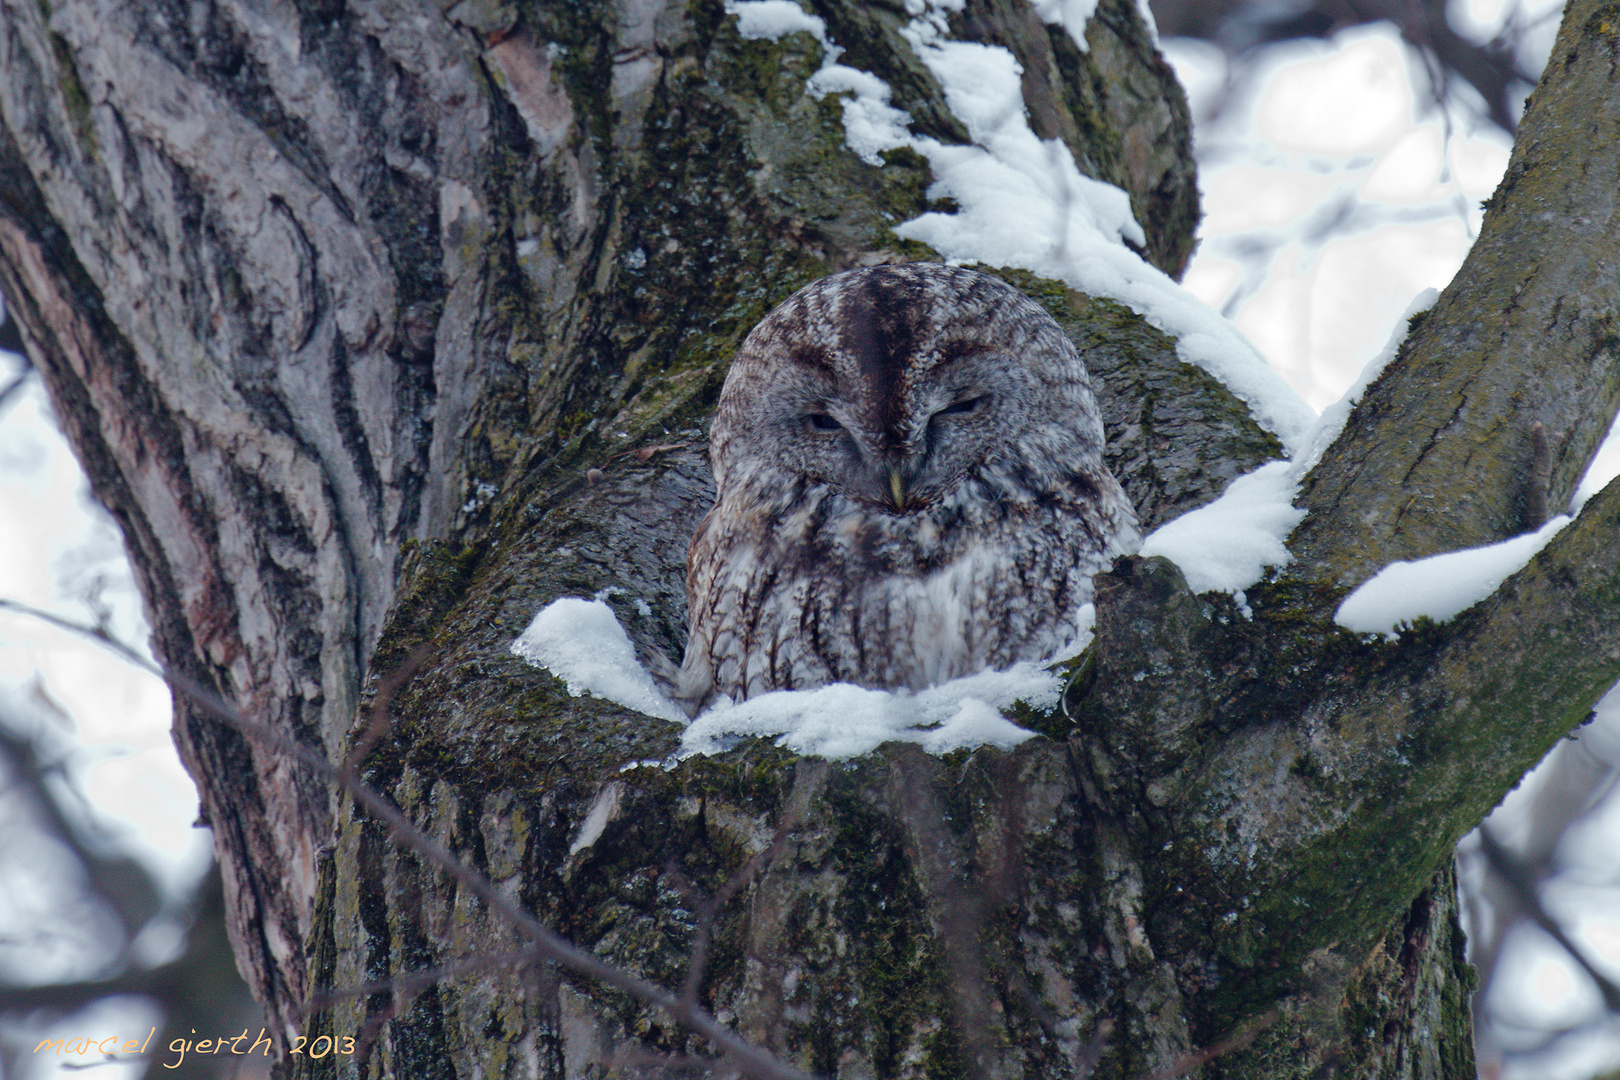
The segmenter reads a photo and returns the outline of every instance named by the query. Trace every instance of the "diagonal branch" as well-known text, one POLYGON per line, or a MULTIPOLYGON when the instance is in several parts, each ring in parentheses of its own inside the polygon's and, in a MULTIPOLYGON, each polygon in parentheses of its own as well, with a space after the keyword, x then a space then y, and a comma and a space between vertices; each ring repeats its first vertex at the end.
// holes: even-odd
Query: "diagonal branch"
POLYGON ((1077 704, 1091 759, 1129 780, 1149 827, 1144 840, 1169 853, 1169 878, 1193 884, 1170 905, 1188 925, 1215 926, 1218 949, 1259 954, 1244 967, 1275 972, 1283 987, 1298 986, 1308 956, 1323 948, 1360 958, 1395 910, 1408 903, 1465 834, 1558 739, 1587 718, 1620 674, 1620 480, 1607 486, 1535 559, 1488 598, 1447 624, 1418 626, 1393 645, 1318 623, 1306 631, 1281 586, 1257 591, 1255 622, 1219 618, 1207 598, 1191 598, 1172 573, 1180 603, 1151 559, 1120 568, 1099 590, 1098 677, 1077 704), (1130 678, 1113 671, 1155 645, 1175 670, 1208 672, 1202 681, 1130 678), (1144 603, 1164 614, 1151 644, 1130 637, 1144 603), (1166 696, 1187 702, 1177 718, 1166 713, 1166 696))
POLYGON ((1353 587, 1390 561, 1494 542, 1530 529, 1538 500, 1536 424, 1543 426, 1550 457, 1545 496, 1554 508, 1566 504, 1620 405, 1620 190, 1620 65, 1615 64, 1615 29, 1600 0, 1576 0, 1567 10, 1552 57, 1525 117, 1505 177, 1489 203, 1480 238, 1432 311, 1419 318, 1397 357, 1367 391, 1342 432, 1307 478, 1295 503, 1309 512, 1288 544, 1296 559, 1291 573, 1335 587, 1353 587))

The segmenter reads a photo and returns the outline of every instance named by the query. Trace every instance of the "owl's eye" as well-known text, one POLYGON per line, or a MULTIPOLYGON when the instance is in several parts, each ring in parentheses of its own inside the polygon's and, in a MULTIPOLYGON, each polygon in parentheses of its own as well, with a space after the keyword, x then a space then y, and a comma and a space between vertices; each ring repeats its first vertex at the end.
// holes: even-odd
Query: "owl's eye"
POLYGON ((934 415, 955 415, 972 413, 982 404, 988 400, 988 395, 982 395, 977 397, 965 399, 940 410, 934 415))
POLYGON ((830 415, 825 413, 810 413, 805 417, 813 429, 830 432, 840 430, 842 425, 830 415))

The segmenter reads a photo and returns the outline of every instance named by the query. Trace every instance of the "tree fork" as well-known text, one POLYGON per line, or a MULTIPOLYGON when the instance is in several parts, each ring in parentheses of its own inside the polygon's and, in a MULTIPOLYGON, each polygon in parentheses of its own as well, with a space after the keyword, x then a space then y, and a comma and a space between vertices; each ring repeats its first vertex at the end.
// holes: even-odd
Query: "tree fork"
MULTIPOLYGON (((544 602, 604 590, 641 650, 680 654, 681 554, 708 492, 701 425, 733 349, 757 318, 804 281, 850 264, 930 255, 889 230, 928 208, 926 161, 904 150, 871 167, 845 147, 840 100, 805 93, 823 50, 809 34, 744 42, 719 3, 664 7, 338 4, 197 7, 0 0, 0 280, 96 491, 123 524, 165 666, 217 688, 243 715, 338 761, 363 722, 362 672, 378 681, 425 645, 427 660, 393 700, 394 727, 366 759, 369 783, 550 928, 667 989, 685 983, 701 904, 798 824, 716 919, 697 998, 733 1029, 813 1072, 881 1075, 1298 1075, 1324 1064, 1363 1077, 1461 1075, 1468 1065, 1466 990, 1445 839, 1585 709, 1607 661, 1589 656, 1512 740, 1469 739, 1458 686, 1424 679, 1414 658, 1432 649, 1437 679, 1502 659, 1504 693, 1530 694, 1534 665, 1571 641, 1544 632, 1511 648, 1509 615, 1575 628, 1594 616, 1560 582, 1597 582, 1578 521, 1496 599, 1450 624, 1383 647, 1332 630, 1322 612, 1381 562, 1518 531, 1532 419, 1551 435, 1550 502, 1561 502, 1615 403, 1601 310, 1615 282, 1601 198, 1586 224, 1544 237, 1539 275, 1580 285, 1569 342, 1542 382, 1561 405, 1525 409, 1474 448, 1485 473, 1403 471, 1401 454, 1441 444, 1458 402, 1391 368, 1307 486, 1297 572, 1257 591, 1255 627, 1146 562, 1124 565, 1073 699, 1082 735, 1061 715, 1024 717, 1045 739, 935 759, 896 746, 852 763, 803 762, 760 742, 663 770, 678 729, 566 689, 506 649, 544 602), (1440 501, 1474 486, 1456 529, 1366 543, 1345 480, 1358 438, 1395 462, 1379 498, 1440 501), (1281 761, 1330 717, 1345 731, 1346 776, 1286 769, 1276 794, 1315 805, 1337 830, 1277 835, 1278 816, 1212 800, 1281 761), (1256 634, 1296 656, 1325 641, 1333 663, 1314 684, 1287 670, 1275 714, 1244 724, 1227 699, 1267 710, 1256 634), (1461 792, 1448 780, 1425 805, 1396 781, 1447 777, 1478 756, 1494 787, 1461 792), (1180 838, 1209 835, 1218 856, 1242 855, 1245 827, 1278 863, 1207 860, 1180 838), (1116 676, 1152 654, 1185 665, 1121 687, 1116 676), (1412 430, 1386 432, 1371 421, 1397 397, 1412 430), (1290 916, 1296 888, 1336 919, 1290 916), (1161 718, 1134 695, 1185 693, 1161 718), (1401 687, 1423 705, 1347 695, 1401 687), (1399 843, 1406 810, 1428 831, 1399 843), (1136 641, 1109 620, 1133 609, 1136 641)), ((569 978, 482 969, 305 1011, 323 993, 514 951, 517 930, 280 758, 203 725, 180 701, 177 735, 216 827, 240 962, 282 1033, 382 1031, 365 1075, 572 1075, 638 1045, 655 1054, 706 1054, 703 1042, 614 992, 569 978)), ((1088 26, 1089 51, 1015 9, 977 1, 953 18, 953 35, 1009 46, 1022 63, 1032 125, 1069 146, 1083 170, 1126 188, 1156 264, 1175 273, 1189 248, 1193 204, 1186 107, 1129 1, 1105 0, 1088 26)), ((1150 524, 1210 500, 1226 480, 1279 453, 1228 392, 1175 359, 1172 343, 1118 306, 1013 272, 1094 359, 1114 465, 1150 524)), ((1600 153, 1604 138, 1559 143, 1560 124, 1611 122, 1614 7, 1574 4, 1536 101, 1550 154, 1521 153, 1487 220, 1509 230, 1546 209, 1538 177, 1600 153)), ((929 132, 948 141, 958 125, 886 7, 819 4, 831 35, 929 132)), ((1494 327, 1504 307, 1473 259, 1430 321, 1494 327)))

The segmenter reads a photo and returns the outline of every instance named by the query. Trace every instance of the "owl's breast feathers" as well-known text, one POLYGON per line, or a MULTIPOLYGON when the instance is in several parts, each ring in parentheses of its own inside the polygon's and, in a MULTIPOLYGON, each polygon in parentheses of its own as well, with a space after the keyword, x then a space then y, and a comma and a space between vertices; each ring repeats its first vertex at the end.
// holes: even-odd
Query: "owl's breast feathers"
POLYGON ((873 688, 917 690, 981 670, 1048 658, 1075 638, 1078 609, 1092 599, 1091 577, 1139 544, 1133 510, 1111 473, 1077 469, 1043 485, 1014 484, 1016 498, 980 476, 970 478, 931 505, 906 513, 879 513, 821 484, 785 482, 724 497, 698 529, 688 559, 689 638, 678 696, 695 713, 720 693, 739 700, 777 689, 804 689, 842 681, 873 688))

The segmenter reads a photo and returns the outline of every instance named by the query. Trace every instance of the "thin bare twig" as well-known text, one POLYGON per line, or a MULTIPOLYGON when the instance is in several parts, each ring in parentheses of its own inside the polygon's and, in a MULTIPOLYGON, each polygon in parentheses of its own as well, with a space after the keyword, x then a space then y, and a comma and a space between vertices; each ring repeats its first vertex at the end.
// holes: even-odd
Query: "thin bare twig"
POLYGON ((545 957, 536 947, 493 954, 463 957, 449 962, 346 988, 332 988, 316 991, 306 1004, 306 1014, 343 1001, 381 992, 402 992, 414 994, 443 979, 461 974, 504 968, 519 968, 545 961, 545 957))
POLYGON ((693 907, 698 923, 689 957, 689 970, 680 994, 681 1000, 691 1008, 697 1006, 697 990, 706 967, 714 922, 720 910, 741 890, 749 885, 757 874, 779 854, 789 834, 799 823, 799 810, 795 808, 787 811, 767 848, 754 856, 711 897, 704 897, 671 860, 666 869, 676 887, 693 907))
POLYGON ((1220 1057, 1246 1047, 1265 1030, 1277 1022, 1281 1014, 1277 1009, 1271 1009, 1239 1029, 1226 1039, 1199 1050, 1183 1055, 1167 1068, 1145 1076, 1140 1080, 1171 1080, 1220 1057))
POLYGON ((376 743, 390 728, 390 709, 395 695, 416 673, 429 656, 429 645, 423 644, 412 651, 406 659, 381 679, 368 714, 367 726, 346 757, 342 769, 344 775, 357 780, 359 769, 376 743))

